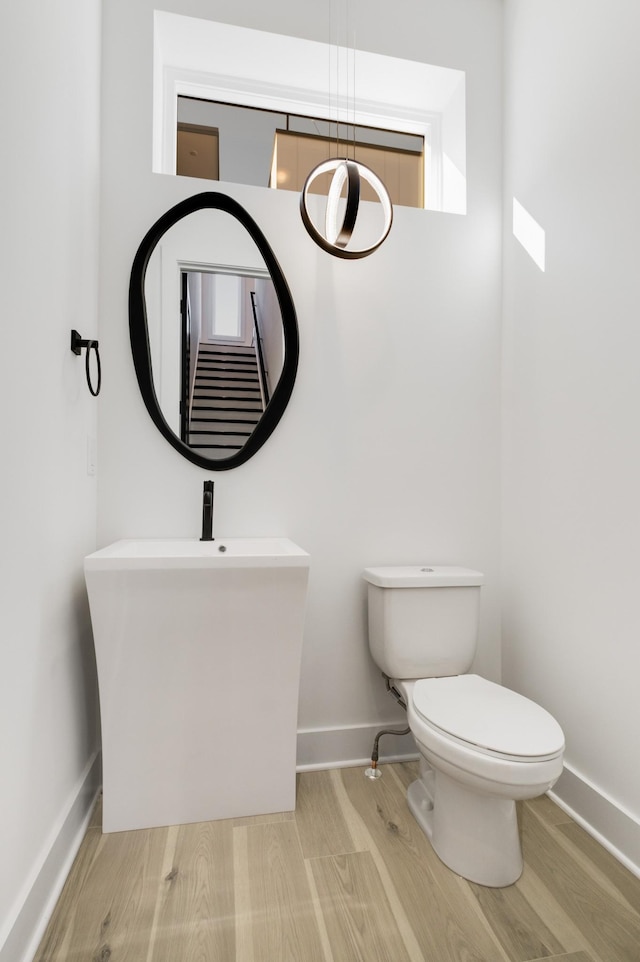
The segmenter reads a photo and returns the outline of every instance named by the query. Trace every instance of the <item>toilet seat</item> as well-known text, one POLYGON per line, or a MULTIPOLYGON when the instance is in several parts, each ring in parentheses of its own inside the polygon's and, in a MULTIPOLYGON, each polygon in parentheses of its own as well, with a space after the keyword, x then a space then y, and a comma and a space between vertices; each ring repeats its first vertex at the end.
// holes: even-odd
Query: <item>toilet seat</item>
POLYGON ((546 710, 522 695, 475 675, 461 675, 438 678, 419 679, 411 688, 412 706, 423 725, 475 752, 511 761, 540 762, 556 758, 564 751, 564 736, 559 724, 546 710))

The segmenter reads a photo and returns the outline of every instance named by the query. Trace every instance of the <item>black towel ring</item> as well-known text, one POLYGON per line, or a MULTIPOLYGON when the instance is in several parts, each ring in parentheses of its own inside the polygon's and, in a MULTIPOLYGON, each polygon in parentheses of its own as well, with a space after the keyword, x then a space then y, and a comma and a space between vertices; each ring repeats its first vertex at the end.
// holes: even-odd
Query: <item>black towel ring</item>
POLYGON ((85 370, 87 382, 90 393, 94 396, 98 396, 101 388, 101 365, 98 341, 91 339, 82 339, 80 334, 76 330, 71 330, 71 349, 74 354, 81 355, 82 348, 86 348, 85 363, 85 370), (94 389, 91 378, 90 367, 90 354, 93 349, 95 353, 97 368, 97 387, 94 389))

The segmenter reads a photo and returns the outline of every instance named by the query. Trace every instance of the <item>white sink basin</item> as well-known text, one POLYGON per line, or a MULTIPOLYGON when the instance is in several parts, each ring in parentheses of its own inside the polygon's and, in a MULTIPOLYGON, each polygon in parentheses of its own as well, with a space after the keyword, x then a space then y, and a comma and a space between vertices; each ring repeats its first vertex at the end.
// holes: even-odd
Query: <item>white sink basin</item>
POLYGON ((210 543, 187 539, 134 539, 120 541, 85 558, 85 571, 95 643, 100 698, 103 762, 103 831, 108 832, 292 810, 295 806, 297 715, 302 639, 310 557, 287 538, 218 538, 210 543))
POLYGON ((309 566, 309 555, 289 539, 281 537, 249 538, 218 538, 213 541, 201 541, 194 539, 128 539, 119 541, 85 558, 85 569, 114 568, 147 568, 232 567, 253 567, 309 566))

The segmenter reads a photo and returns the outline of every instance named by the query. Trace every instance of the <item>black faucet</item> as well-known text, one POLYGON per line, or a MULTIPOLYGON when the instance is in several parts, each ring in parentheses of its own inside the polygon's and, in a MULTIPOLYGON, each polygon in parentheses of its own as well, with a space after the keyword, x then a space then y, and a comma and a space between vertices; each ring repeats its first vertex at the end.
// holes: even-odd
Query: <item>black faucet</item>
POLYGON ((213 512, 214 490, 214 481, 205 481, 203 488, 202 532, 201 541, 213 541, 213 512))

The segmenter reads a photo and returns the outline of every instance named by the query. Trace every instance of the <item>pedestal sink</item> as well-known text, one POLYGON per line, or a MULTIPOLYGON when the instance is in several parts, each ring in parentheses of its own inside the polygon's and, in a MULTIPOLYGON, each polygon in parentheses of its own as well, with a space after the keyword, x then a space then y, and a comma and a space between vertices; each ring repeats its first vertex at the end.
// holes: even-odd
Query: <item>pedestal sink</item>
POLYGON ((286 538, 221 538, 211 542, 165 539, 120 541, 86 557, 85 568, 98 670, 103 750, 103 831, 108 832, 292 810, 295 806, 296 733, 302 637, 310 559, 307 553, 286 538))

